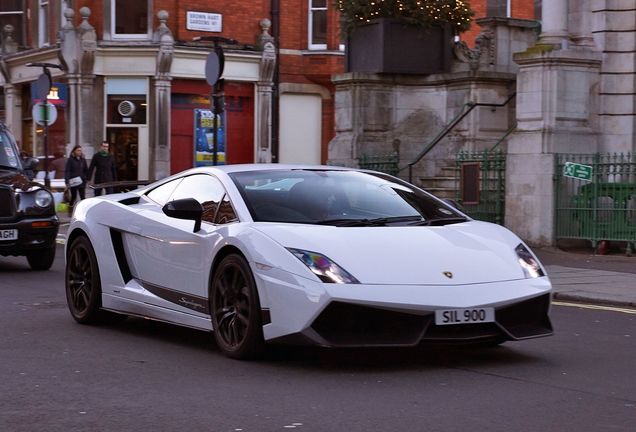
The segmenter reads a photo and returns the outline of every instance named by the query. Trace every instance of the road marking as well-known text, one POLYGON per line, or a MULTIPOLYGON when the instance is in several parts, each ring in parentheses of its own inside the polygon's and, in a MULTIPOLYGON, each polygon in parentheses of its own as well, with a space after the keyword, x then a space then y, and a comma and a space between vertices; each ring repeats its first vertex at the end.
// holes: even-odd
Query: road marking
POLYGON ((597 305, 578 303, 574 303, 553 301, 552 303, 553 305, 570 307, 574 307, 586 309, 601 310, 618 312, 636 315, 636 309, 623 308, 603 305, 597 305))

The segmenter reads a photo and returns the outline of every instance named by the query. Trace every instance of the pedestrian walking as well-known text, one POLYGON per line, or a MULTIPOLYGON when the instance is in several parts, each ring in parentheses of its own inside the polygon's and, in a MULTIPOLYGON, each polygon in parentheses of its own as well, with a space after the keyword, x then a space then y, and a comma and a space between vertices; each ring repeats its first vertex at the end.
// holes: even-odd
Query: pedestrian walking
POLYGON ((66 158, 64 157, 64 153, 58 150, 54 154, 54 158, 51 162, 52 167, 55 172, 54 177, 56 179, 63 179, 65 176, 66 158))
POLYGON ((75 145, 72 150, 67 160, 65 168, 65 181, 66 187, 70 189, 69 210, 69 215, 72 214, 74 203, 79 193, 80 199, 85 199, 85 189, 88 170, 86 161, 83 155, 81 145, 75 145))
MULTIPOLYGON (((91 161, 87 178, 90 179, 95 171, 94 182, 95 185, 108 182, 112 182, 117 180, 116 166, 114 158, 109 152, 109 144, 107 141, 103 141, 99 152, 94 155, 91 161)), ((102 194, 104 188, 107 195, 115 192, 113 187, 100 188, 94 187, 94 195, 98 196, 102 194)))

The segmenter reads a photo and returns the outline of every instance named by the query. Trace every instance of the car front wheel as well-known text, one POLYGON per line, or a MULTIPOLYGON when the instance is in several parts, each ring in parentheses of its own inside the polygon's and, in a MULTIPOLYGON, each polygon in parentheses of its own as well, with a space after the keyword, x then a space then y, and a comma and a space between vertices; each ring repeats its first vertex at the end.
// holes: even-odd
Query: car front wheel
POLYGON ((92 246, 87 237, 79 237, 74 240, 69 249, 65 273, 66 291, 67 303, 71 314, 76 321, 83 324, 95 323, 100 317, 101 295, 101 285, 99 271, 96 257, 92 246))
POLYGON ((26 255, 27 260, 30 266, 34 270, 49 270, 53 263, 55 258, 56 250, 55 246, 39 251, 35 252, 31 252, 26 255))
POLYGON ((237 254, 230 254, 221 261, 213 277, 210 293, 212 322, 216 341, 219 348, 224 354, 230 357, 240 359, 251 359, 259 357, 263 353, 264 344, 260 314, 260 304, 254 279, 248 264, 243 257, 237 254))

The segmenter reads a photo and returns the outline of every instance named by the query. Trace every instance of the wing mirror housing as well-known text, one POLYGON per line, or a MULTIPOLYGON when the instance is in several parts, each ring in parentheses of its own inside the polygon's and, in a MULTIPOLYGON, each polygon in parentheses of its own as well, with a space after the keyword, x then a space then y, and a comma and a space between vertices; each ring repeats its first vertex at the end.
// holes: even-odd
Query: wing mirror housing
POLYGON ((167 216, 179 219, 190 220, 195 221, 193 232, 198 232, 201 228, 201 224, 203 212, 203 207, 198 201, 192 198, 186 198, 168 202, 163 206, 162 210, 167 216))

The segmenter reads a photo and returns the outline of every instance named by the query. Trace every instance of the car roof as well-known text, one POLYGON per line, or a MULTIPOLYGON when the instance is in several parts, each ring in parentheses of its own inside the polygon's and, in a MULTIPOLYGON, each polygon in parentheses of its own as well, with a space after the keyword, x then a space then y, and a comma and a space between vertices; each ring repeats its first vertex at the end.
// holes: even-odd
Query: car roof
POLYGON ((253 164, 242 164, 220 165, 209 167, 203 167, 195 168, 194 171, 205 172, 210 172, 221 171, 228 174, 232 173, 254 171, 267 171, 274 170, 278 171, 299 170, 333 170, 344 171, 353 170, 353 168, 327 165, 291 164, 261 163, 257 163, 253 164))

